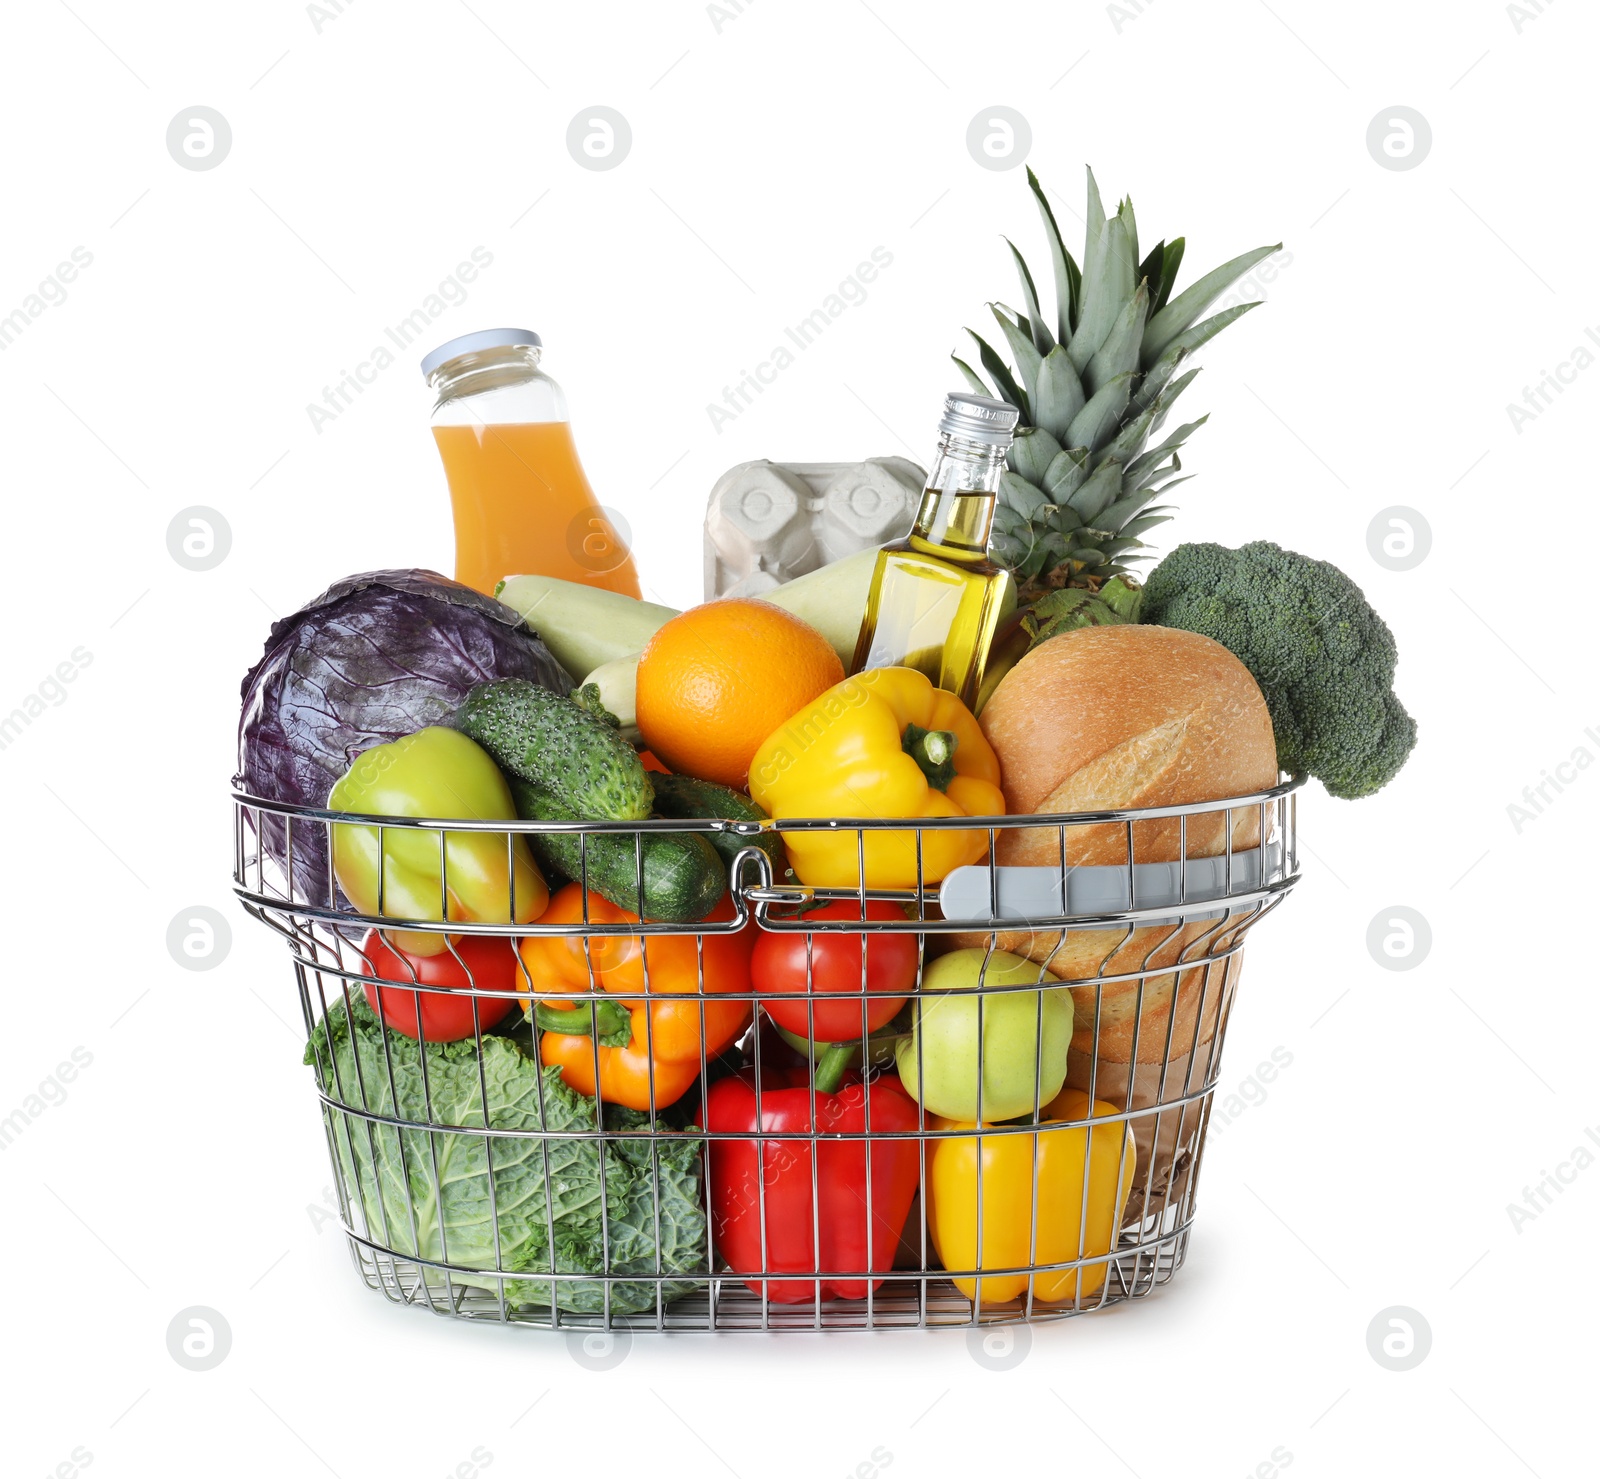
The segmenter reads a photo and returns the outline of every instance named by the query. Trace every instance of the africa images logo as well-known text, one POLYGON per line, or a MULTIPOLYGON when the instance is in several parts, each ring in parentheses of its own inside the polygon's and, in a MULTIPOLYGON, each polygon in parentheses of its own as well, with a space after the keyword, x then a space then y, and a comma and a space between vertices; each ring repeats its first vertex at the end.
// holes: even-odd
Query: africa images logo
POLYGON ((782 332, 795 346, 795 351, 780 343, 751 371, 741 369, 733 387, 724 387, 722 402, 707 403, 706 410, 713 429, 720 435, 725 424, 730 423, 777 379, 778 374, 798 362, 796 350, 803 352, 812 346, 826 330, 850 308, 864 304, 868 295, 868 286, 895 260, 887 248, 877 245, 869 254, 870 260, 859 263, 853 272, 837 284, 836 290, 825 295, 820 304, 792 326, 786 326, 782 332))

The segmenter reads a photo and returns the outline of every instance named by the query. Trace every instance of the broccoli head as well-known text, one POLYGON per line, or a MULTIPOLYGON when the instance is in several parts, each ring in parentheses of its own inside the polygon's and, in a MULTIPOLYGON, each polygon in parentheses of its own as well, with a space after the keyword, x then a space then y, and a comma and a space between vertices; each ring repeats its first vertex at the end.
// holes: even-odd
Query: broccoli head
POLYGON ((1280 767, 1292 773, 1317 776, 1332 796, 1355 799, 1376 792, 1397 774, 1416 742, 1416 725, 1391 689, 1398 655, 1393 635, 1353 581, 1335 566, 1260 540, 1235 550, 1209 543, 1179 545, 1151 573, 1145 585, 1141 621, 1205 634, 1230 649, 1252 673, 1263 692, 1273 724, 1280 767))

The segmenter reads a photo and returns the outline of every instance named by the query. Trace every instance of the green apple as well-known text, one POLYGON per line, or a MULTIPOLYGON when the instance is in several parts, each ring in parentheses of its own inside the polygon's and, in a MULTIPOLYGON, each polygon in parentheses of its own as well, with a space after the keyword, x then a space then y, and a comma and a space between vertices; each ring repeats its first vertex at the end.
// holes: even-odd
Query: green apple
POLYGON ((971 1123, 978 1118, 980 1003, 982 1048, 982 1117, 986 1123, 1014 1118, 1049 1104, 1064 1086, 1074 1016, 1069 993, 1060 989, 994 991, 986 988, 1033 985, 1057 980, 1031 960, 1006 952, 969 948, 938 957, 925 971, 912 1034, 900 1043, 895 1059, 905 1090, 931 1113, 971 1123), (984 992, 970 990, 979 985, 981 973, 984 992))

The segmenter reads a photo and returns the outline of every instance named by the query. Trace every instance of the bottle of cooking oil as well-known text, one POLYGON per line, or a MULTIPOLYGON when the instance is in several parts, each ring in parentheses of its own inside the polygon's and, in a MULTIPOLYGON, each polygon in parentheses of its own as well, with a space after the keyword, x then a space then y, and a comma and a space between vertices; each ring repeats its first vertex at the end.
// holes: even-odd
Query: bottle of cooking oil
POLYGON ((939 427, 939 446, 914 526, 907 537, 884 547, 879 554, 850 671, 894 665, 915 668, 975 710, 983 690, 993 636, 1010 602, 1012 576, 988 560, 987 551, 999 483, 1019 412, 1003 402, 963 392, 948 394, 939 427))

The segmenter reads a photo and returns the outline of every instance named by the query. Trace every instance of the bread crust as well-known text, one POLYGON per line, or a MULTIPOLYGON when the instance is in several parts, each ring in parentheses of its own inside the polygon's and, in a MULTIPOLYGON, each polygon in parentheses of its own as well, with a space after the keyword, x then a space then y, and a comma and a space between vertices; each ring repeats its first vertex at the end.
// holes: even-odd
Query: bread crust
MULTIPOLYGON (((1014 815, 1134 808, 1200 802, 1259 792, 1276 784, 1278 772, 1271 720, 1259 689, 1246 667, 1221 644, 1199 634, 1154 626, 1119 625, 1084 628, 1052 638, 1030 651, 1002 681, 984 709, 979 722, 1000 760, 1008 812, 1014 815)), ((1044 866, 1126 864, 1129 829, 1120 823, 1085 826, 1006 829, 996 848, 1002 864, 1044 866)), ((1138 823, 1133 826, 1134 861, 1150 862, 1216 855, 1226 848, 1228 823, 1219 815, 1138 823)), ((1259 839, 1259 809, 1241 807, 1230 814, 1235 849, 1254 847, 1259 839)))

